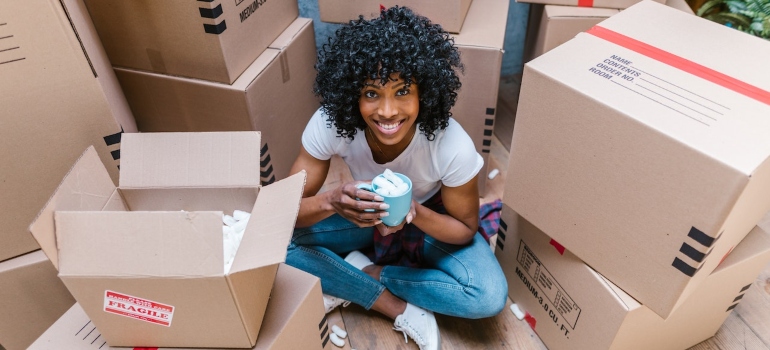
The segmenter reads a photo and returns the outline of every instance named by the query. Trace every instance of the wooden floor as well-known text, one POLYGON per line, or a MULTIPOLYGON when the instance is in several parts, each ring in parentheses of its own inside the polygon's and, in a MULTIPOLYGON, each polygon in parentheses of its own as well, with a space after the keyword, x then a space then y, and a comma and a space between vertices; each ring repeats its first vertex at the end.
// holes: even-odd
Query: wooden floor
MULTIPOLYGON (((547 349, 527 323, 516 319, 507 306, 497 317, 478 320, 466 320, 437 314, 437 320, 441 333, 443 349, 547 349)), ((735 349, 758 350, 770 350, 770 265, 768 265, 746 294, 743 300, 726 321, 714 337, 690 348, 694 350, 730 350, 735 349)), ((392 330, 392 321, 374 312, 367 311, 355 304, 344 308, 338 308, 329 314, 329 325, 334 324, 347 329, 349 335, 344 348, 361 350, 370 349, 419 349, 413 342, 405 343, 402 333, 392 330)), ((499 169, 501 174, 488 182, 486 192, 480 199, 481 203, 489 202, 502 197, 502 187, 506 177, 506 166, 513 127, 513 114, 516 106, 519 80, 514 78, 501 81, 500 98, 488 170, 499 169), (506 144, 500 141, 507 137, 506 144)), ((325 186, 333 186, 350 179, 350 174, 340 159, 333 159, 331 171, 325 186)))

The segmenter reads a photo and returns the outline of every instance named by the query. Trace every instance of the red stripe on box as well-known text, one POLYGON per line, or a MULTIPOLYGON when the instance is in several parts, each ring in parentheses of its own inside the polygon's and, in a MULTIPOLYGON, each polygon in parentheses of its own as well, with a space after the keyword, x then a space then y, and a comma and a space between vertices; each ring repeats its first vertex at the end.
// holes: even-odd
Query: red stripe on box
POLYGON ((593 4, 593 0, 578 0, 578 7, 593 7, 594 3, 593 4))
POLYGON ((657 48, 632 38, 600 26, 595 26, 586 32, 588 33, 628 49, 704 79, 763 103, 770 105, 770 92, 731 77, 681 57, 657 48))
POLYGON ((136 347, 132 349, 135 350, 158 350, 158 348, 156 347, 151 347, 153 348, 147 347, 136 347))

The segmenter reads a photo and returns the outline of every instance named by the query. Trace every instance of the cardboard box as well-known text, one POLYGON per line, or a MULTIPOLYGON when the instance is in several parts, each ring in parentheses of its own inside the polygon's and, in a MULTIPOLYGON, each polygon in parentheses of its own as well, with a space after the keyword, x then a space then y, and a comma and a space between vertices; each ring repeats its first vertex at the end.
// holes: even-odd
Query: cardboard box
POLYGON ((222 84, 125 69, 115 69, 117 75, 135 114, 140 130, 144 132, 179 131, 223 131, 262 130, 262 158, 261 176, 264 185, 287 176, 300 149, 302 132, 309 119, 320 105, 312 90, 315 74, 314 66, 316 54, 313 28, 311 19, 298 18, 271 45, 232 85, 222 84))
POLYGON ((244 71, 268 46, 288 26, 298 17, 298 2, 293 0, 244 0, 224 1, 204 0, 200 1, 178 0, 85 0, 94 23, 111 62, 115 66, 232 84, 244 71))
MULTIPOLYGON (((559 5, 566 6, 589 7, 617 9, 625 9, 643 0, 516 0, 518 2, 538 4, 559 5)), ((667 0, 653 0, 662 4, 667 0)), ((647 1, 653 1, 651 0, 644 0, 647 1)))
POLYGON ((492 139, 496 109, 504 40, 509 1, 505 0, 474 0, 469 10, 462 33, 452 36, 460 52, 462 62, 465 67, 464 74, 459 74, 462 85, 455 105, 451 110, 454 118, 472 138, 477 150, 483 157, 485 163, 478 176, 480 194, 484 196, 488 170, 488 162, 492 139))
POLYGON ((602 21, 618 13, 619 9, 595 8, 551 5, 531 4, 527 25, 524 55, 524 62, 527 62, 574 38, 579 33, 585 31, 602 21))
MULTIPOLYGON (((302 271, 280 263, 263 323, 263 327, 260 331, 255 350, 324 349, 332 348, 328 339, 329 328, 324 311, 320 283, 319 279, 302 271)), ((52 348, 74 350, 99 349, 104 350, 118 350, 127 348, 111 347, 103 339, 79 304, 75 305, 45 332, 29 349, 34 350, 48 350, 52 348)))
POLYGON ((283 261, 294 226, 305 178, 302 172, 269 186, 259 186, 259 132, 234 132, 230 133, 141 133, 124 135, 120 187, 113 186, 92 148, 88 149, 74 166, 30 230, 59 271, 59 276, 94 324, 102 330, 104 339, 113 346, 229 347, 251 347, 255 344, 279 262, 283 261), (236 208, 252 214, 230 270, 225 272, 223 258, 222 213, 232 213, 236 208))
POLYGON ((0 157, 4 165, 0 168, 0 213, 0 262, 39 249, 37 244, 27 231, 28 226, 69 168, 87 146, 93 144, 102 160, 107 166, 113 180, 117 182, 121 132, 136 132, 133 117, 80 0, 13 0, 0 2, 0 38, 0 68, 2 75, 0 86, 0 157))
POLYGON ((589 350, 606 349, 631 350, 675 350, 686 349, 714 335, 754 282, 757 276, 770 260, 770 235, 757 226, 678 308, 665 319, 643 305, 584 263, 569 251, 514 212, 506 205, 503 210, 496 254, 506 276, 512 301, 527 314, 526 319, 549 349, 589 350))
POLYGON ((24 350, 29 346, 65 312, 73 305, 75 301, 57 275, 56 270, 42 251, 38 250, 0 263, 0 330, 0 341, 7 350, 24 350))
POLYGON ((444 30, 453 33, 460 33, 465 19, 471 5, 472 0, 413 0, 409 1, 389 0, 319 0, 318 5, 321 22, 346 23, 352 20, 356 20, 361 16, 367 19, 379 17, 381 7, 390 8, 397 5, 409 7, 416 13, 429 18, 432 23, 440 24, 444 30))
MULTIPOLYGON (((560 45, 575 37, 578 33, 589 30, 593 26, 619 12, 618 9, 593 8, 552 5, 532 4, 530 7, 525 44, 524 63, 560 45)), ((683 0, 667 0, 666 5, 680 10, 690 14, 694 14, 687 3, 683 0)))
POLYGON ((607 19, 598 26, 526 64, 514 131, 503 199, 517 212, 650 309, 665 317, 711 273, 722 259, 755 225, 770 208, 770 100, 770 70, 756 57, 770 57, 770 42, 731 29, 648 0, 607 19), (750 47, 757 55, 737 56, 730 54, 750 47), (721 46, 720 52, 705 54, 707 47, 721 46), (696 32, 697 36, 682 34, 696 32))

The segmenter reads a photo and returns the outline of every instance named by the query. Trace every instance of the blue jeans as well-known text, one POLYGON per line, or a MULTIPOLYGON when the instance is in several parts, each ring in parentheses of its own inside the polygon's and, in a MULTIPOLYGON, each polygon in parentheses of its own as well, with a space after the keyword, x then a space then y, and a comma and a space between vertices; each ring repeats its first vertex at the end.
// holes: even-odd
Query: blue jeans
POLYGON ((373 228, 361 228, 336 214, 310 227, 295 229, 287 254, 286 263, 319 277, 324 293, 350 301, 369 310, 386 288, 394 295, 412 304, 440 314, 473 319, 495 316, 504 308, 507 298, 507 284, 502 271, 488 244, 479 233, 475 234, 473 241, 467 245, 455 245, 443 243, 426 234, 423 249, 425 268, 416 268, 397 266, 384 266, 378 281, 344 261, 341 256, 351 251, 373 246, 373 228))

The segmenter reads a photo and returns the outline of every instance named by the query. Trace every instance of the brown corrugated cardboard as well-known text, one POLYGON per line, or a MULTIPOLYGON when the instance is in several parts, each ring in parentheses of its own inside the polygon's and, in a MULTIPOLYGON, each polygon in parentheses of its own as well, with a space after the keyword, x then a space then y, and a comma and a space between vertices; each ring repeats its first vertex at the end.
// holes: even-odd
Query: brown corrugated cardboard
POLYGON ((265 315, 264 325, 260 332, 255 349, 263 350, 274 349, 328 349, 332 348, 329 338, 331 330, 326 317, 321 288, 320 280, 316 277, 305 272, 285 264, 280 264, 271 296, 265 315))
POLYGON ((0 340, 7 350, 24 350, 29 346, 65 312, 73 305, 75 301, 57 275, 56 270, 42 251, 38 250, 0 263, 0 316, 0 340))
MULTIPOLYGON (((530 9, 527 30, 524 60, 526 62, 574 38, 578 33, 588 30, 593 26, 619 12, 617 9, 593 8, 553 5, 531 4, 530 9)), ((693 15, 692 11, 684 0, 667 0, 666 5, 693 15)))
POLYGON ((570 252, 504 205, 496 253, 508 281, 510 298, 526 315, 526 319, 549 349, 590 350, 608 349, 627 350, 678 350, 688 348, 714 335, 754 282, 757 276, 770 260, 770 234, 757 227, 741 242, 716 270, 667 318, 663 319, 592 269, 570 252))
MULTIPOLYGON (((641 1, 642 0, 517 0, 517 2, 542 4, 559 5, 567 6, 588 7, 619 9, 625 9, 641 1)), ((666 0, 653 0, 665 4, 666 0)), ((651 0, 645 0, 648 1, 653 1, 651 0)))
POLYGON ((483 156, 485 163, 478 176, 480 194, 484 195, 488 169, 488 162, 491 145, 497 101, 498 90, 503 53, 503 48, 509 1, 505 0, 474 0, 470 7, 462 32, 453 36, 456 45, 459 49, 462 62, 465 67, 464 74, 459 74, 462 86, 458 93, 457 101, 452 110, 453 118, 459 122, 472 139, 478 152, 483 156))
POLYGON ((227 83, 233 83, 241 74, 298 15, 298 2, 291 0, 265 0, 205 1, 171 0, 158 1, 152 0, 85 0, 86 4, 112 64, 116 66, 227 83))
MULTIPOLYGON (((316 277, 284 264, 280 264, 259 336, 254 350, 287 350, 298 349, 307 350, 332 348, 328 340, 330 331, 324 312, 320 282, 316 277)), ((74 350, 98 349, 107 350, 118 350, 127 348, 110 347, 90 320, 79 304, 76 304, 31 345, 29 350, 65 349, 74 350)))
POLYGON ((30 229, 46 254, 58 268, 60 278, 110 344, 116 346, 222 347, 252 347, 256 341, 278 264, 283 261, 296 217, 304 181, 304 172, 262 188, 258 178, 260 138, 258 132, 231 132, 227 133, 145 133, 124 135, 120 188, 113 187, 91 147, 87 150, 73 168, 30 229), (222 212, 231 213, 236 208, 252 214, 230 271, 224 271, 222 228, 222 212))
POLYGON ((620 11, 616 9, 594 8, 567 6, 532 4, 530 9, 525 42, 524 62, 527 62, 574 38, 579 33, 587 30, 620 11))
POLYGON ((508 177, 503 199, 516 211, 649 308, 665 317, 713 271, 723 256, 747 234, 770 208, 770 91, 770 69, 757 57, 770 57, 769 42, 648 0, 614 15, 589 31, 526 64, 509 159, 508 177), (750 47, 757 55, 737 56, 730 54, 750 47), (719 52, 704 54, 718 42, 719 52))
POLYGON ((310 19, 300 18, 293 22, 249 68, 231 85, 143 72, 119 68, 115 70, 137 119, 140 130, 144 132, 175 131, 221 131, 260 130, 262 134, 262 156, 261 177, 264 185, 286 177, 300 149, 303 127, 320 105, 312 90, 315 74, 314 66, 316 53, 312 22, 310 19))
POLYGON ((0 87, 0 156, 4 164, 0 170, 0 213, 0 261, 40 249, 26 229, 71 165, 88 145, 93 145, 115 181, 118 177, 118 165, 121 129, 127 132, 136 132, 136 127, 132 115, 80 0, 15 0, 0 2, 0 69, 2 76, 0 87))
POLYGON ((347 23, 351 20, 358 19, 360 15, 367 19, 379 17, 381 6, 388 8, 398 5, 408 7, 417 13, 428 18, 434 23, 440 24, 444 30, 454 33, 460 33, 467 13, 471 4, 472 0, 413 0, 409 1, 397 0, 319 0, 318 5, 321 22, 347 23))

